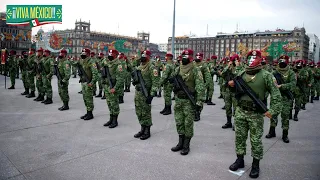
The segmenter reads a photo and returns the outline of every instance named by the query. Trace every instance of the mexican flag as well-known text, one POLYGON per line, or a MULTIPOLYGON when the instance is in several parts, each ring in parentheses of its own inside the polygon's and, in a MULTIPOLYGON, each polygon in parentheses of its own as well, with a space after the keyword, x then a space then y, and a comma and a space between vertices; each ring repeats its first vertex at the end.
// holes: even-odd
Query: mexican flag
POLYGON ((35 19, 30 21, 29 23, 31 27, 36 27, 40 25, 40 24, 37 18, 35 19))

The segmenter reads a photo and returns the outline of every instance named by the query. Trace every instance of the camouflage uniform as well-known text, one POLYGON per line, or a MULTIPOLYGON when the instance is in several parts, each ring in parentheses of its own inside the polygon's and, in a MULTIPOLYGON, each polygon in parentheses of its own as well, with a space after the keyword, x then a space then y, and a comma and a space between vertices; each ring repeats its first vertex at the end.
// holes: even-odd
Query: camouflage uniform
MULTIPOLYGON (((68 89, 69 81, 71 74, 71 64, 69 60, 65 57, 64 57, 58 60, 58 62, 57 67, 60 74, 60 80, 58 80, 58 91, 60 98, 63 103, 63 106, 58 109, 61 111, 70 109, 69 108, 69 106, 68 106, 70 98, 69 97, 68 89)), ((60 50, 63 51, 66 55, 66 51, 60 50)))
MULTIPOLYGON (((96 68, 97 66, 96 62, 97 64, 98 60, 95 56, 95 53, 93 52, 91 52, 91 56, 90 60, 93 64, 94 62, 96 65, 96 68)), ((97 87, 95 82, 92 86, 92 92, 93 94, 91 95, 96 96, 97 87)))
POLYGON ((10 54, 10 56, 8 60, 8 67, 10 75, 11 87, 8 88, 10 89, 15 89, 15 80, 17 68, 16 52, 15 51, 11 51, 10 54))
POLYGON ((31 54, 33 55, 29 55, 27 62, 27 67, 28 87, 29 87, 31 91, 32 92, 25 97, 29 98, 35 97, 35 81, 34 83, 35 79, 35 65, 36 67, 35 58, 36 58, 35 54, 31 54))
POLYGON ((207 105, 215 105, 215 103, 212 103, 212 98, 214 90, 214 84, 213 79, 217 72, 216 71, 216 57, 212 58, 211 59, 208 63, 207 65, 208 65, 209 70, 211 77, 211 81, 212 81, 211 85, 208 85, 207 90, 206 101, 207 105))
MULTIPOLYGON (((160 77, 161 79, 161 73, 163 64, 162 63, 159 57, 158 57, 156 61, 155 60, 154 65, 156 69, 157 70, 160 77)), ((161 97, 162 88, 160 85, 159 90, 156 95, 157 97, 161 97)))
POLYGON ((133 68, 131 63, 130 60, 126 59, 126 67, 127 71, 125 71, 125 92, 130 92, 131 80, 131 73, 133 68))
POLYGON ((97 94, 95 97, 102 97, 102 93, 103 89, 102 80, 101 74, 102 64, 103 59, 102 56, 101 57, 99 52, 99 57, 97 58, 96 65, 98 69, 98 75, 97 79, 99 90, 98 96, 97 94))
POLYGON ((52 102, 52 87, 51 82, 53 74, 54 66, 54 62, 53 58, 49 55, 43 59, 43 65, 44 69, 42 75, 42 79, 44 86, 44 91, 46 96, 46 100, 43 101, 44 104, 51 104, 52 102))
MULTIPOLYGON (((44 56, 43 58, 42 53, 39 57, 38 55, 35 60, 36 64, 35 63, 36 69, 35 67, 36 71, 35 70, 36 74, 36 85, 38 92, 38 97, 33 101, 43 101, 44 99, 44 94, 45 92, 42 79, 43 71, 43 62, 44 56)), ((41 49, 39 50, 37 51, 43 52, 43 50, 41 49)))
POLYGON ((69 62, 71 63, 71 67, 73 78, 74 78, 78 77, 76 76, 77 74, 77 69, 75 65, 76 63, 75 62, 77 61, 76 58, 74 58, 69 62))
POLYGON ((27 76, 27 71, 26 69, 28 56, 27 56, 26 52, 23 52, 22 55, 23 55, 20 59, 19 57, 18 63, 20 67, 22 76, 23 87, 24 85, 25 91, 20 95, 28 95, 29 93, 29 88, 28 84, 29 85, 27 81, 28 81, 27 76))
POLYGON ((319 100, 320 90, 320 62, 318 62, 316 69, 314 71, 314 76, 315 86, 313 94, 315 96, 314 100, 319 100))
MULTIPOLYGON (((120 89, 119 96, 119 102, 120 104, 124 103, 124 98, 123 100, 124 96, 124 93, 125 83, 126 82, 122 81, 122 89, 120 89)), ((126 63, 127 64, 124 58, 120 59, 119 60, 119 61, 121 64, 125 72, 127 72, 127 67, 126 63)), ((125 78, 125 77, 126 76, 122 77, 125 78)))

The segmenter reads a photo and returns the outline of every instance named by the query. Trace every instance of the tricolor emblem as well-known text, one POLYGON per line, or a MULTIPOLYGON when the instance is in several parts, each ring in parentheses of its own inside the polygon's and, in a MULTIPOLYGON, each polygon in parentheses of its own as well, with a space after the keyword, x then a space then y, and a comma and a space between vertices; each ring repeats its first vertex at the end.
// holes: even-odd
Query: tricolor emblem
POLYGON ((30 25, 32 27, 36 27, 40 25, 39 20, 37 18, 33 20, 31 20, 30 25))

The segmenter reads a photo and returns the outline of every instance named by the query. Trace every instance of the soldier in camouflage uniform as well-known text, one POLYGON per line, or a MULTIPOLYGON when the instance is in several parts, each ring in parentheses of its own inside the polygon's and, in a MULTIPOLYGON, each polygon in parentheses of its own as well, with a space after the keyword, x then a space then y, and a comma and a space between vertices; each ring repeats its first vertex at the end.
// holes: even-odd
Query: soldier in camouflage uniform
MULTIPOLYGON (((280 91, 282 97, 281 102, 281 119, 283 132, 282 134, 282 138, 283 142, 288 143, 289 143, 288 133, 289 127, 289 115, 291 111, 291 106, 293 99, 293 95, 291 98, 290 94, 296 86, 296 82, 295 75, 294 71, 290 69, 289 64, 289 57, 285 55, 281 56, 279 60, 278 59, 279 64, 277 70, 274 71, 273 74, 275 77, 280 76, 284 83, 280 84, 277 83, 277 87, 280 91)), ((266 138, 271 138, 276 137, 275 128, 277 125, 278 121, 277 116, 273 116, 270 123, 270 128, 269 132, 266 136, 266 138)))
MULTIPOLYGON (((260 169, 259 166, 259 162, 263 157, 263 147, 262 140, 264 120, 263 119, 264 116, 271 118, 276 115, 280 113, 281 107, 281 96, 280 92, 275 83, 275 79, 272 74, 263 69, 261 63, 261 52, 254 50, 249 52, 247 57, 249 66, 245 70, 244 72, 238 73, 238 77, 239 75, 255 93, 258 97, 257 98, 263 101, 265 97, 265 93, 268 91, 271 96, 271 106, 269 110, 263 114, 259 108, 255 104, 251 98, 246 94, 239 94, 237 97, 238 102, 238 106, 235 113, 235 140, 237 159, 229 168, 232 171, 236 171, 240 168, 244 168, 244 156, 246 153, 246 143, 248 135, 248 131, 250 131, 250 138, 253 161, 251 171, 249 175, 252 178, 258 178, 260 169)), ((228 82, 228 86, 234 87, 235 85, 233 80, 228 82)))
MULTIPOLYGON (((225 83, 223 78, 221 78, 222 72, 226 65, 227 60, 225 59, 227 58, 223 58, 220 62, 220 65, 218 70, 218 74, 219 78, 218 83, 220 87, 220 97, 217 98, 222 99, 220 98, 224 99, 224 97, 226 89, 225 83)), ((224 107, 221 109, 225 109, 225 105, 224 107)))
POLYGON ((11 87, 7 88, 10 89, 15 89, 15 80, 17 64, 16 55, 16 51, 11 49, 10 54, 8 61, 8 67, 10 75, 11 87))
POLYGON ((137 133, 133 136, 136 138, 140 138, 142 140, 148 139, 151 136, 150 131, 150 127, 152 126, 151 105, 153 98, 156 94, 159 88, 160 76, 158 73, 157 69, 155 67, 150 61, 151 52, 148 50, 144 50, 146 51, 141 52, 141 56, 140 60, 141 64, 134 70, 139 70, 145 83, 145 86, 148 92, 148 96, 146 98, 143 94, 142 91, 141 82, 137 82, 137 78, 133 80, 133 85, 135 85, 135 90, 136 88, 134 100, 135 104, 135 111, 142 129, 137 133))
POLYGON ((102 97, 102 93, 103 89, 102 80, 101 74, 102 66, 102 62, 104 58, 104 54, 103 53, 99 53, 98 56, 96 63, 96 65, 98 69, 98 78, 97 82, 98 82, 99 91, 98 95, 94 96, 97 97, 102 97))
POLYGON ((213 55, 211 58, 210 60, 209 58, 208 67, 212 78, 212 85, 207 88, 207 97, 206 101, 207 105, 216 105, 216 104, 212 102, 212 97, 214 90, 214 84, 213 79, 215 74, 216 76, 217 70, 216 72, 217 68, 216 70, 217 65, 216 60, 217 62, 217 56, 213 55))
MULTIPOLYGON (((95 52, 92 51, 90 54, 90 57, 92 58, 90 58, 92 62, 96 63, 97 62, 97 58, 95 56, 95 52)), ((92 85, 93 91, 92 89, 93 93, 93 96, 97 96, 96 95, 97 88, 96 83, 92 85)))
POLYGON ((54 60, 51 55, 51 53, 49 50, 45 50, 44 53, 43 66, 44 68, 42 72, 42 79, 44 87, 44 92, 46 96, 46 99, 42 101, 42 103, 47 104, 52 104, 52 87, 51 82, 54 70, 54 60))
POLYGON ((125 87, 124 92, 130 92, 131 80, 132 65, 129 59, 125 56, 124 58, 126 63, 125 66, 126 66, 125 77, 125 87))
POLYGON ((196 105, 192 104, 190 100, 182 89, 178 89, 177 87, 174 87, 174 92, 176 97, 175 101, 174 114, 176 124, 176 128, 179 136, 179 141, 176 146, 171 148, 171 151, 176 152, 181 150, 180 155, 187 155, 190 150, 190 141, 194 134, 193 123, 196 111, 200 111, 203 102, 205 98, 205 86, 203 78, 201 71, 197 66, 192 63, 193 57, 193 51, 189 49, 182 52, 182 62, 180 66, 176 69, 175 76, 181 76, 185 84, 189 90, 195 98, 196 105))
POLYGON ((315 84, 314 71, 315 70, 314 65, 315 65, 314 62, 310 62, 309 65, 308 72, 310 75, 310 80, 311 78, 309 85, 307 86, 309 86, 310 96, 311 96, 310 99, 310 103, 313 103, 314 95, 315 88, 316 86, 315 84))
POLYGON ((306 109, 305 105, 309 102, 310 90, 311 85, 312 77, 309 71, 309 67, 308 69, 307 64, 308 64, 306 60, 302 60, 302 64, 303 70, 307 72, 307 76, 306 83, 305 82, 302 86, 304 91, 304 96, 301 107, 302 110, 306 110, 306 109))
POLYGON ((67 51, 64 49, 62 49, 59 54, 58 59, 59 59, 57 63, 57 68, 60 74, 60 80, 58 80, 58 89, 59 95, 63 103, 63 106, 57 109, 61 111, 68 110, 69 110, 69 99, 70 101, 68 90, 69 81, 71 74, 71 64, 69 60, 67 58, 67 51))
POLYGON ((44 90, 42 78, 43 70, 43 50, 41 47, 38 51, 37 49, 37 56, 35 60, 36 64, 35 66, 36 78, 36 85, 38 92, 38 97, 33 100, 36 101, 43 101, 44 99, 44 90))
POLYGON ((110 114, 110 118, 108 122, 103 125, 105 126, 109 126, 109 128, 114 128, 118 126, 118 116, 120 112, 119 101, 119 94, 123 88, 123 84, 125 75, 125 69, 119 59, 117 58, 119 54, 117 50, 109 50, 108 53, 108 62, 105 58, 102 62, 102 78, 104 86, 105 93, 106 95, 106 99, 110 114), (106 69, 110 72, 109 77, 108 77, 106 69), (111 84, 112 82, 112 88, 109 83, 109 79, 107 78, 110 78, 111 84))
POLYGON ((73 78, 74 78, 78 77, 76 76, 77 72, 77 69, 75 65, 73 65, 77 63, 73 63, 76 61, 76 57, 72 57, 71 60, 71 66, 73 78))
POLYGON ((173 88, 172 84, 169 82, 169 78, 174 74, 175 69, 174 65, 172 61, 173 57, 173 55, 169 53, 167 53, 165 57, 166 61, 166 63, 162 71, 163 73, 160 82, 160 86, 163 86, 164 90, 164 95, 165 105, 164 109, 159 112, 164 115, 168 115, 172 113, 171 110, 172 101, 171 96, 173 88))
POLYGON ((29 52, 29 56, 27 62, 27 66, 26 70, 27 68, 28 87, 29 87, 31 91, 26 97, 29 98, 35 97, 35 81, 34 83, 35 79, 35 65, 36 67, 35 59, 36 57, 34 48, 33 50, 32 48, 29 52))
MULTIPOLYGON (((125 57, 124 53, 119 53, 119 58, 118 56, 119 61, 122 65, 123 66, 125 71, 127 71, 126 61, 125 61, 124 57, 125 57)), ((123 80, 122 90, 120 90, 119 95, 119 104, 125 103, 124 102, 124 98, 123 100, 124 96, 124 90, 125 84, 123 83, 125 83, 123 80)))
POLYGON ((314 99, 315 100, 319 100, 320 90, 320 62, 318 62, 316 68, 314 70, 314 82, 315 86, 314 88, 313 95, 315 96, 314 99))
POLYGON ((28 54, 27 52, 23 51, 21 55, 22 55, 19 60, 18 63, 20 67, 22 78, 23 85, 25 89, 25 91, 20 95, 28 95, 29 93, 29 88, 28 84, 29 85, 27 81, 28 81, 27 76, 27 72, 26 68, 27 64, 28 54))
POLYGON ((261 64, 264 70, 268 71, 268 72, 272 73, 273 70, 269 65, 267 61, 266 57, 262 57, 262 60, 261 64))

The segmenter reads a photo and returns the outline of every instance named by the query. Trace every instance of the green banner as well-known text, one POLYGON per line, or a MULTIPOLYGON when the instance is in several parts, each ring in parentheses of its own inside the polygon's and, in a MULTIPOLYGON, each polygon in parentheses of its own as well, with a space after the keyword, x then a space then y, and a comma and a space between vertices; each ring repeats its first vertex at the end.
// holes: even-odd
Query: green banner
POLYGON ((7 5, 6 14, 6 22, 7 24, 24 26, 29 25, 33 27, 47 24, 51 24, 56 23, 61 24, 62 22, 62 5, 7 5))

